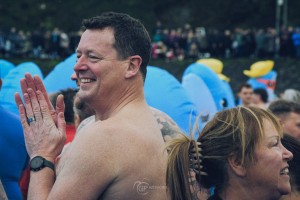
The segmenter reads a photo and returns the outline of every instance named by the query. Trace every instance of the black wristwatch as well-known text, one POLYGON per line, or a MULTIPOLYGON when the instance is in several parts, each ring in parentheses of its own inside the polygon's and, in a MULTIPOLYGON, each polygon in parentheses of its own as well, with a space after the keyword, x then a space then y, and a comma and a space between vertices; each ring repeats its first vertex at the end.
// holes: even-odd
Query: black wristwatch
POLYGON ((48 167, 52 169, 54 171, 55 171, 55 167, 54 163, 51 162, 40 156, 35 156, 37 157, 32 158, 30 162, 30 170, 33 171, 38 171, 44 168, 44 167, 48 167))

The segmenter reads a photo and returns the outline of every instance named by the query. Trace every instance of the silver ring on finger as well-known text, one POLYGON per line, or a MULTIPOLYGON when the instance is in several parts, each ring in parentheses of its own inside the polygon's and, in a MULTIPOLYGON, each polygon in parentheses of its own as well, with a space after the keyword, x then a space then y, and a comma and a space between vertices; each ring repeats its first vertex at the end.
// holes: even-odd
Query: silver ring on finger
POLYGON ((28 117, 27 120, 29 124, 36 121, 36 120, 34 116, 32 117, 28 117))

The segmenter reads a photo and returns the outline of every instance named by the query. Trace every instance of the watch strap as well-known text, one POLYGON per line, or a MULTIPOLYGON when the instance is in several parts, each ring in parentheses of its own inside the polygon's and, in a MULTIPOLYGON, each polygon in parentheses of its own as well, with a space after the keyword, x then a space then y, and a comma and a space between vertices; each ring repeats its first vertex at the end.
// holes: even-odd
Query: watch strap
POLYGON ((53 170, 54 172, 55 170, 55 166, 53 162, 52 164, 52 162, 45 159, 44 162, 45 167, 47 167, 53 170))

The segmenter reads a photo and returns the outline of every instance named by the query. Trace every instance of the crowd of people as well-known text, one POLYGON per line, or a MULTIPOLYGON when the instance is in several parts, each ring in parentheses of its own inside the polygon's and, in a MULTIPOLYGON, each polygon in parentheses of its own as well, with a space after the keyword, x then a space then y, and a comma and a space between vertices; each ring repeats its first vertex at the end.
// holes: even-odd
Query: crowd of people
MULTIPOLYGON (((187 23, 184 27, 179 27, 173 28, 165 27, 158 21, 156 28, 152 34, 152 59, 178 60, 189 59, 197 59, 205 57, 226 57, 224 58, 239 57, 272 58, 276 56, 287 57, 300 57, 300 27, 294 27, 282 28, 278 34, 274 27, 251 29, 240 28, 221 30, 202 27, 193 27, 187 23)), ((75 50, 82 33, 81 31, 76 31, 68 33, 56 27, 52 30, 39 29, 32 31, 17 30, 15 26, 8 31, 0 30, 0 55, 8 57, 20 56, 27 57, 29 56, 39 58, 64 58, 75 50)))
MULTIPOLYGON (((238 95, 240 99, 238 106, 217 112, 207 123, 202 130, 196 129, 198 138, 189 138, 181 131, 173 120, 164 113, 147 105, 144 95, 144 82, 147 75, 147 66, 152 52, 152 45, 149 34, 140 21, 122 13, 109 12, 83 21, 84 29, 76 48, 77 60, 72 77, 79 87, 77 91, 68 91, 67 95, 55 94, 49 96, 40 77, 27 74, 20 81, 23 94, 15 93, 15 100, 19 110, 20 119, 14 119, 23 128, 24 138, 23 147, 25 146, 30 160, 26 181, 18 174, 21 183, 28 186, 28 194, 23 192, 23 199, 163 199, 238 200, 242 199, 281 200, 290 200, 299 199, 299 143, 300 115, 298 110, 300 106, 299 91, 287 91, 277 100, 270 102, 266 101, 266 93, 259 90, 255 90, 248 84, 241 85, 238 95), (75 126, 74 135, 66 145, 67 130, 70 123, 75 126), (74 111, 72 115, 65 113, 70 110, 74 111)), ((4 171, 0 176, 0 180, 8 198, 15 194, 11 192, 7 175, 4 171)), ((12 162, 4 162, 0 168, 5 164, 7 170, 12 162)), ((18 170, 23 169, 24 165, 18 164, 18 170)), ((1 114, 2 122, 7 116, 1 114)), ((14 147, 9 145, 7 149, 14 147)))
POLYGON ((159 22, 153 38, 153 58, 159 58, 176 59, 181 60, 186 58, 197 59, 204 57, 219 57, 232 58, 243 57, 266 58, 274 58, 275 56, 288 57, 300 57, 299 51, 300 43, 300 28, 296 27, 282 28, 278 34, 274 28, 270 27, 267 28, 251 29, 236 28, 232 30, 227 29, 222 31, 217 29, 212 29, 201 27, 191 27, 188 23, 184 27, 176 28, 165 28, 159 22))

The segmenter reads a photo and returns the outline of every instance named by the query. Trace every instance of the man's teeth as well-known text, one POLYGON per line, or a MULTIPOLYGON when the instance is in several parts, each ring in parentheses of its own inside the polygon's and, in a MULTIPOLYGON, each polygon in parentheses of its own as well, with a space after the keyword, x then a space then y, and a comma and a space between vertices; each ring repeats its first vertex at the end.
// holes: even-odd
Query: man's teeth
POLYGON ((289 175, 289 170, 290 169, 286 168, 282 170, 280 174, 283 175, 289 175))
POLYGON ((93 81, 92 79, 80 79, 80 82, 83 83, 89 83, 93 81))

